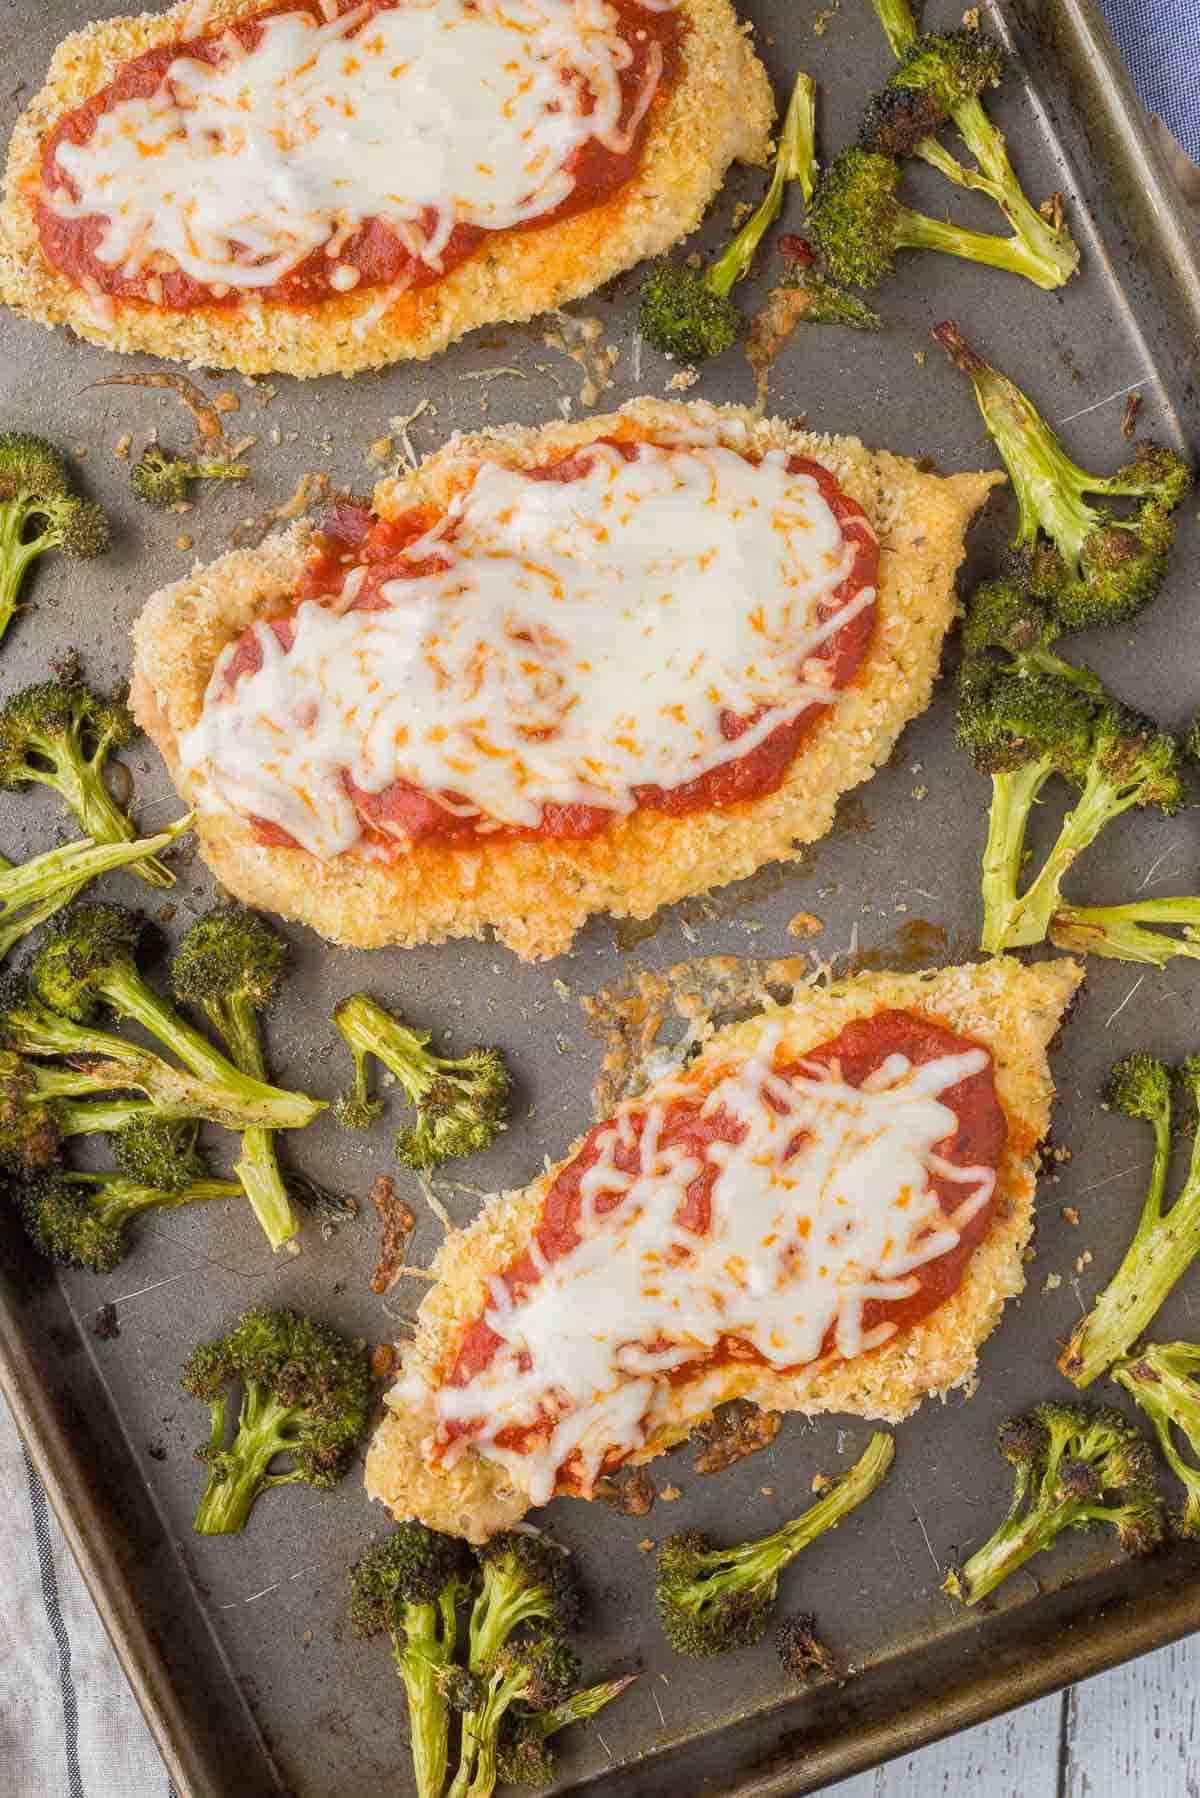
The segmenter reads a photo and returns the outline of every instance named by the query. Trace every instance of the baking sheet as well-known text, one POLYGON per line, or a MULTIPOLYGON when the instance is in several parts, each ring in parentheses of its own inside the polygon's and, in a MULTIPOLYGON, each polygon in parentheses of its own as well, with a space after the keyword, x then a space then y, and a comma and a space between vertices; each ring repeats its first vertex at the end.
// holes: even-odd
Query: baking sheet
MULTIPOLYGON (((562 1737, 561 1780, 613 1798, 684 1791, 799 1792, 1200 1624, 1194 1553, 1178 1547, 1143 1565, 1115 1564, 1106 1538, 1077 1537, 1002 1590, 992 1616, 963 1612, 937 1591, 947 1560, 991 1529, 1006 1495, 991 1432, 1004 1413, 1060 1389, 1054 1346, 1119 1259, 1140 1203, 1145 1144, 1136 1127, 1101 1114, 1095 1096, 1110 1059, 1139 1045, 1170 1055, 1195 1047, 1194 973, 1095 964, 1059 1057, 1055 1138, 1073 1157, 1043 1190, 1028 1290, 983 1350, 978 1393, 928 1406, 901 1429, 895 1471, 879 1496, 788 1573, 782 1607, 815 1609, 835 1650, 862 1670, 856 1681, 796 1698, 766 1644, 707 1667, 668 1654, 651 1613, 652 1562, 636 1545, 691 1523, 731 1537, 771 1528, 809 1500, 812 1475, 848 1466, 870 1431, 858 1420, 787 1421, 773 1448, 721 1476, 696 1476, 688 1450, 651 1466, 655 1485, 682 1491, 643 1519, 560 1501, 543 1521, 577 1551, 594 1601, 583 1648, 588 1675, 642 1665, 644 1678, 598 1723, 562 1737)), ((383 1647, 353 1642, 342 1629, 346 1565, 386 1520, 351 1476, 336 1498, 298 1488, 262 1504, 244 1537, 206 1542, 191 1536, 203 1418, 174 1382, 186 1350, 251 1301, 297 1303, 376 1343, 392 1336, 422 1290, 406 1281, 381 1303, 367 1288, 376 1243, 371 1215, 326 1240, 308 1224, 301 1257, 274 1260, 243 1209, 207 1206, 149 1225, 114 1275, 49 1278, 0 1218, 0 1372, 47 1471, 182 1791, 244 1798, 282 1786, 308 1798, 409 1789, 402 1697, 383 1647), (116 1303, 121 1336, 99 1342, 89 1324, 101 1304, 116 1303)), ((802 329, 774 373, 771 409, 958 469, 992 462, 969 390, 927 338, 930 325, 947 314, 1036 397, 1085 464, 1117 461, 1126 394, 1141 393, 1140 429, 1178 443, 1196 437, 1197 266, 1133 125, 1121 114, 1087 7, 1062 0, 991 15, 1016 36, 1030 77, 994 102, 1030 193, 1064 188, 1085 271, 1057 296, 945 258, 909 257, 880 297, 889 327, 879 338, 802 329), (1050 42, 1092 81, 1082 116, 1070 107, 1050 42), (1113 201, 1121 190, 1138 198, 1136 245, 1113 201)), ((348 1072, 327 1015, 338 998, 362 984, 454 1042, 497 1041, 519 1080, 513 1130, 461 1172, 475 1188, 521 1183, 584 1126, 599 1056, 577 1002, 628 967, 663 967, 696 953, 791 954, 787 920, 803 909, 826 920, 819 953, 889 967, 949 961, 973 952, 986 789, 951 749, 945 690, 875 780, 844 802, 835 831, 797 864, 667 911, 651 932, 594 920, 569 957, 531 969, 489 943, 353 954, 294 931, 297 976, 271 1027, 277 1074, 331 1096, 348 1072)), ((120 525, 116 550, 99 565, 46 567, 3 652, 3 691, 43 674, 52 657, 75 645, 98 682, 126 674, 128 626, 149 590, 224 549, 239 520, 286 497, 310 469, 368 491, 371 445, 428 401, 407 432, 420 453, 455 429, 580 411, 581 369, 536 328, 484 332, 429 366, 317 383, 213 381, 241 399, 230 432, 258 435, 247 490, 214 491, 184 520, 137 512, 113 445, 155 423, 180 448, 189 438, 178 403, 129 388, 85 391, 90 380, 136 366, 8 317, 0 319, 2 418, 86 451, 85 480, 120 525)), ((886 76, 890 58, 866 0, 746 0, 779 94, 798 65, 820 81, 822 143, 849 139, 865 92, 886 76)), ((1171 587, 1139 629, 1078 646, 1131 700, 1180 725, 1199 697, 1189 668, 1197 533, 1189 504, 1171 587)), ((1123 819, 1072 884, 1083 900, 1196 889, 1197 823, 1123 819)), ((10 3, 0 10, 4 134, 63 33, 108 6, 65 0, 29 12, 10 3)), ((601 406, 668 388, 672 366, 631 341, 630 277, 572 312, 598 318, 619 356, 601 406)), ((391 1162, 386 1124, 364 1141, 321 1121, 302 1140, 307 1171, 360 1197, 391 1162)), ((61 827, 37 796, 0 800, 0 848, 12 856, 49 845, 61 827)), ((140 745, 129 757, 147 826, 178 809, 154 752, 140 745)), ((918 170, 909 183, 916 202, 995 229, 994 214, 918 170)), ((706 370, 691 396, 749 400, 750 374, 735 352, 706 370)), ((181 867, 168 937, 211 900, 211 879, 197 861, 181 867)), ((738 200, 761 191, 761 176, 734 174, 698 243, 720 241, 738 200)), ((967 579, 1012 532, 1006 498, 973 534, 967 579)), ((1159 1328, 1194 1334, 1186 1281, 1159 1328)), ((416 1254, 432 1253, 438 1226, 400 1179, 420 1218, 416 1254)), ((147 889, 118 874, 108 890, 141 904, 147 889)), ((461 1222, 478 1201, 465 1190, 450 1201, 461 1222)), ((957 8, 935 5, 927 22, 953 23, 957 8)))

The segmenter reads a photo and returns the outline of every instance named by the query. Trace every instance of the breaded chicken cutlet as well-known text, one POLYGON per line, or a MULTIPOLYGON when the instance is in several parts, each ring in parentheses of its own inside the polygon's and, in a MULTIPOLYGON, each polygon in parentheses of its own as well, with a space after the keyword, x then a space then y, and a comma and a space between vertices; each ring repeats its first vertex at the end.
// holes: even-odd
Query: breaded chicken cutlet
POLYGON ((591 913, 638 917, 796 854, 830 828, 838 798, 885 762, 902 727, 928 704, 944 634, 955 613, 954 579, 970 519, 1000 475, 935 476, 855 440, 821 437, 737 408, 641 400, 578 424, 504 429, 454 439, 411 475, 380 484, 373 513, 343 504, 316 531, 302 521, 253 550, 235 551, 154 595, 136 624, 132 706, 197 816, 202 852, 221 882, 243 901, 307 923, 334 942, 364 947, 494 933, 527 960, 559 954, 591 913))
POLYGON ((964 1384, 1007 1299, 1022 1291, 1038 1160, 1053 1091, 1046 1053, 1083 975, 1070 959, 1030 966, 1005 958, 919 974, 869 974, 800 990, 790 1004, 714 1033, 694 1060, 622 1103, 524 1191, 494 1196, 474 1221, 445 1239, 366 1463, 367 1490, 396 1514, 478 1542, 559 1493, 590 1497, 606 1473, 649 1460, 682 1440, 721 1404, 740 1397, 774 1409, 900 1421, 926 1397, 964 1384))
POLYGON ((64 40, 13 134, 0 225, 0 296, 29 317, 106 347, 250 373, 348 374, 409 358, 426 358, 480 325, 524 321, 593 290, 646 257, 659 254, 696 226, 733 161, 765 162, 774 107, 768 81, 728 0, 426 0, 206 0, 182 0, 165 12, 98 21, 64 40))

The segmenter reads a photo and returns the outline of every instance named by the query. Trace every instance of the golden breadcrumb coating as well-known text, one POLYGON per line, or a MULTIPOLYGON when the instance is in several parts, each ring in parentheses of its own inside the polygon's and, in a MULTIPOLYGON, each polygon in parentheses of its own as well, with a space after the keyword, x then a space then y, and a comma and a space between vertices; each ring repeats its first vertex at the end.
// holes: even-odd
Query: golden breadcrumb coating
MULTIPOLYGON (((633 179, 596 206, 545 226, 490 233, 475 253, 439 281, 396 295, 388 306, 379 287, 329 297, 313 308, 291 309, 276 305, 210 306, 174 313, 142 303, 105 304, 54 269, 42 254, 34 213, 44 138, 58 120, 106 87, 127 60, 196 30, 194 0, 183 0, 168 10, 95 22, 65 39, 54 54, 45 84, 21 116, 12 136, 0 222, 0 297, 23 314, 49 326, 68 324, 80 337, 104 347, 255 374, 276 371, 301 377, 356 372, 405 359, 426 359, 468 332, 486 324, 524 321, 590 292, 647 257, 660 254, 696 227, 734 160, 762 164, 768 159, 774 105, 768 78, 728 0, 675 0, 685 22, 677 78, 652 102, 640 159, 633 179)), ((209 0, 203 31, 263 11, 262 0, 209 0)))
MULTIPOLYGON (((871 973, 799 991, 790 1005, 715 1033, 703 1054, 736 1048, 751 1052, 768 1019, 784 1019, 783 1048, 797 1056, 836 1036, 849 1022, 887 1008, 914 1010, 984 1045, 993 1053, 995 1086, 1008 1126, 992 1221, 951 1297, 876 1350, 848 1361, 830 1356, 793 1375, 779 1375, 750 1360, 722 1367, 711 1379, 681 1388, 679 1418, 632 1459, 645 1462, 679 1442, 721 1404, 741 1396, 769 1409, 817 1414, 835 1411, 893 1423, 904 1419, 926 1397, 963 1385, 974 1373, 978 1348, 996 1326, 1005 1302, 1024 1288, 1024 1252, 1031 1236, 1038 1145, 1046 1133, 1053 1090, 1046 1051, 1084 974, 1079 964, 1066 958, 1029 966, 1007 956, 978 964, 912 974, 871 973)), ((366 1486, 401 1519, 415 1517, 435 1528, 480 1541, 523 1516, 530 1502, 504 1468, 471 1450, 449 1468, 428 1465, 424 1449, 433 1429, 432 1408, 415 1404, 394 1388, 367 1455, 366 1486)), ((487 1307, 488 1282, 524 1250, 551 1184, 580 1148, 581 1137, 560 1161, 523 1191, 494 1196, 471 1224, 448 1235, 432 1267, 437 1280, 419 1307, 415 1340, 402 1346, 402 1378, 414 1374, 435 1385, 453 1365, 462 1329, 487 1307)))
MULTIPOLYGON (((944 635, 955 614, 954 578, 969 521, 1001 474, 933 476, 906 459, 866 449, 857 439, 816 436, 739 408, 642 400, 574 425, 505 428, 453 439, 410 476, 379 484, 375 503, 384 514, 425 502, 440 505, 482 457, 518 466, 541 464, 632 422, 653 435, 699 430, 733 447, 761 453, 780 446, 819 461, 863 508, 881 538, 876 631, 855 678, 812 729, 778 790, 757 799, 678 816, 645 809, 621 818, 596 837, 581 840, 513 839, 491 845, 422 843, 389 865, 348 854, 323 862, 302 850, 261 846, 241 817, 202 811, 197 827, 204 857, 223 884, 245 902, 309 924, 334 942, 359 947, 430 942, 494 932, 520 956, 531 961, 562 953, 591 913, 647 918, 665 904, 744 877, 771 861, 792 859, 829 829, 839 796, 865 780, 887 759, 903 726, 928 705, 944 635)), ((252 551, 235 551, 153 595, 134 627, 133 707, 142 727, 159 747, 185 800, 196 801, 178 761, 178 741, 199 717, 213 664, 222 649, 257 618, 284 608, 302 569, 310 528, 301 522, 252 551)))

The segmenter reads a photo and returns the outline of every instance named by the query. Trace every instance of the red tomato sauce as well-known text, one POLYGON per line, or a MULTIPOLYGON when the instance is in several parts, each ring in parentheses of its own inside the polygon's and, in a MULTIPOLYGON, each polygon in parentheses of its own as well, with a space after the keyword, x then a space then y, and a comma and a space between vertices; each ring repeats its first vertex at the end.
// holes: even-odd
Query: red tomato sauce
MULTIPOLYGON (((320 246, 275 283, 249 291, 252 299, 306 311, 337 295, 329 279, 336 265, 352 265, 359 273, 352 294, 383 285, 428 286, 468 258, 491 233, 471 224, 456 223, 435 270, 412 252, 385 221, 373 217, 364 222, 333 259, 320 246)), ((107 295, 169 312, 238 305, 244 295, 235 287, 223 292, 175 267, 127 275, 95 255, 106 228, 102 214, 65 218, 39 197, 34 208, 42 250, 50 266, 77 284, 89 277, 107 295)), ((254 15, 217 32, 160 46, 128 61, 109 85, 59 120, 44 140, 41 164, 43 188, 79 199, 70 178, 57 161, 57 148, 64 140, 80 146, 90 139, 102 114, 125 99, 150 97, 161 88, 172 61, 181 56, 212 64, 222 60, 222 41, 230 30, 248 51, 261 41, 264 21, 273 15, 306 11, 319 17, 311 0, 276 0, 254 15)), ((607 0, 619 17, 618 32, 631 51, 631 61, 618 75, 623 99, 622 126, 630 119, 646 74, 652 45, 658 44, 663 58, 661 79, 649 110, 651 116, 678 72, 681 25, 675 12, 644 9, 636 0, 607 0)), ((637 170, 649 120, 643 117, 628 151, 620 154, 591 139, 573 152, 564 166, 574 178, 573 190, 557 208, 510 230, 535 229, 601 203, 629 181, 637 170)), ((368 0, 370 14, 346 37, 349 42, 375 15, 406 0, 368 0)), ((362 0, 336 0, 339 17, 362 0)), ((432 210, 423 221, 426 231, 433 229, 432 210)))
MULTIPOLYGON (((343 502, 327 513, 295 599, 335 600, 352 568, 366 569, 349 610, 376 610, 388 604, 381 590, 387 582, 429 574, 446 565, 433 553, 419 561, 402 555, 405 548, 426 534, 437 521, 430 509, 379 520, 366 508, 343 502)), ((650 783, 633 789, 636 807, 677 815, 754 800, 777 790, 827 706, 815 702, 768 734, 751 750, 668 790, 650 783)), ((395 857, 422 840, 467 841, 479 837, 479 817, 455 815, 430 794, 401 779, 372 794, 358 788, 347 773, 343 778, 368 837, 383 852, 395 857)), ((816 461, 791 455, 788 472, 812 477, 854 554, 848 574, 816 611, 823 623, 878 581, 879 548, 863 508, 841 491, 832 475, 816 461)), ((849 686, 867 653, 875 626, 876 604, 872 600, 820 644, 809 659, 825 662, 833 689, 849 686)), ((598 834, 614 822, 611 809, 579 804, 545 804, 538 827, 487 829, 487 841, 539 836, 577 840, 598 834)), ((253 628, 236 645, 225 669, 227 687, 261 666, 261 651, 253 628)), ((536 480, 571 481, 585 475, 591 459, 582 451, 527 472, 536 480)), ((742 717, 727 710, 720 721, 724 738, 733 742, 759 721, 760 713, 742 717)), ((273 846, 296 846, 289 834, 265 820, 254 819, 258 840, 273 846)), ((269 622, 286 651, 295 635, 292 613, 269 622)), ((601 439, 628 459, 637 457, 638 440, 601 439)), ((462 796, 448 791, 443 797, 452 805, 463 805, 462 796)))
MULTIPOLYGON (((903 1054, 914 1066, 981 1046, 938 1023, 911 1011, 886 1009, 847 1025, 836 1038, 803 1055, 804 1063, 838 1064, 844 1082, 857 1087, 893 1054, 903 1054)), ((997 1098, 990 1056, 987 1067, 939 1094, 939 1101, 956 1114, 956 1127, 933 1151, 947 1163, 964 1168, 998 1168, 1007 1137, 1007 1120, 997 1098)), ((886 1320, 903 1332, 942 1303, 957 1289, 969 1258, 991 1225, 997 1200, 996 1190, 962 1229, 957 1244, 943 1255, 912 1270, 918 1289, 907 1299, 866 1301, 861 1312, 864 1335, 886 1320)), ((546 1194, 534 1239, 548 1264, 569 1253, 580 1242, 581 1186, 587 1172, 601 1156, 600 1139, 611 1119, 593 1126, 572 1161, 559 1172, 546 1194)), ((721 1109, 704 1116, 702 1093, 695 1099, 676 1099, 668 1108, 659 1139, 663 1147, 677 1144, 701 1160, 713 1141, 738 1142, 744 1127, 721 1109)), ((502 1341, 481 1315, 464 1328, 446 1384, 462 1388, 488 1367, 502 1341)), ((715 1366, 738 1360, 762 1361, 758 1351, 744 1339, 727 1335, 707 1356, 691 1361, 667 1377, 678 1386, 706 1377, 715 1366)), ((720 1169, 710 1164, 689 1186, 675 1221, 698 1235, 705 1232, 711 1220, 711 1193, 720 1169)), ((517 1303, 538 1283, 541 1273, 528 1252, 510 1264, 499 1276, 517 1303)), ((929 1181, 945 1215, 951 1215, 973 1188, 932 1172, 929 1181)), ((634 1114, 632 1145, 618 1144, 612 1159, 622 1173, 637 1173, 640 1163, 637 1144, 644 1122, 634 1114)), ((548 1433, 535 1425, 501 1431, 495 1438, 499 1446, 523 1450, 548 1433)), ((438 1439, 442 1448, 475 1430, 470 1420, 443 1424, 438 1439)), ((601 1214, 622 1204, 625 1193, 598 1196, 593 1207, 601 1214)), ((835 1351, 832 1326, 822 1346, 822 1355, 835 1351)), ((573 1490, 570 1468, 564 1470, 561 1490, 573 1490)), ((609 1471, 623 1458, 616 1451, 604 1464, 609 1471)), ((797 1064, 780 1059, 775 1068, 783 1073, 797 1064)))

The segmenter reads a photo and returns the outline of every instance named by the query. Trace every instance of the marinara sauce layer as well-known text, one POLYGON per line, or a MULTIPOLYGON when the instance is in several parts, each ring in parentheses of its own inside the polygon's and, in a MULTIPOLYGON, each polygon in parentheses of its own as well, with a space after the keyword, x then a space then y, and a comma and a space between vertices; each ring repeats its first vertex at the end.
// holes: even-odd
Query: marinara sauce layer
MULTIPOLYGON (((569 1447, 576 1414, 581 1447, 541 1473, 558 1490, 585 1490, 640 1446, 657 1413, 652 1395, 635 1425, 611 1425, 616 1440, 598 1450, 587 1416, 597 1328, 612 1335, 606 1347, 616 1379, 650 1378, 674 1392, 728 1364, 750 1361, 787 1375, 823 1357, 872 1352, 934 1311, 959 1287, 967 1262, 993 1222, 1006 1128, 989 1051, 941 1023, 909 1010, 882 1009, 798 1058, 777 1048, 736 1079, 704 1083, 694 1096, 676 1087, 655 1107, 655 1089, 591 1131, 546 1192, 530 1248, 490 1280, 489 1307, 463 1329, 442 1385, 432 1393, 441 1419, 435 1452, 440 1457, 474 1441, 484 1453, 544 1460, 551 1439, 569 1447), (664 1202, 674 1208, 662 1229, 631 1216, 626 1237, 620 1235, 624 1206, 647 1212, 664 1202), (589 1374, 572 1390, 572 1332, 577 1332, 589 1374), (726 1335, 712 1322, 742 1305, 744 1320, 726 1335), (780 1359, 808 1330, 808 1352, 796 1362, 780 1359), (678 1192, 653 1189, 683 1162, 678 1192), (548 1366, 544 1391, 537 1382, 542 1351, 548 1366), (847 1308, 854 1314, 849 1345, 843 1338, 847 1308), (764 1183, 760 1169, 773 1158, 773 1179, 764 1183), (863 1110, 847 1122, 857 1092, 863 1110), (610 1302, 596 1307, 597 1281, 610 1302), (562 1274, 552 1300, 541 1295, 562 1274)), ((610 1390, 597 1400, 600 1418, 622 1417, 610 1390)))
MULTIPOLYGON (((790 706, 787 717, 772 729, 769 708, 745 712, 724 708, 719 717, 720 758, 694 776, 672 785, 643 781, 632 785, 632 809, 679 815, 758 799, 778 789, 821 717, 829 715, 834 695, 852 683, 869 649, 875 627, 879 548, 863 509, 842 491, 829 471, 810 458, 787 456, 787 475, 807 477, 832 515, 841 538, 842 578, 822 594, 808 623, 809 643, 794 674, 800 692, 818 676, 824 693, 815 703, 790 706), (744 736, 752 739, 744 754, 733 748, 744 736), (850 613, 843 625, 834 622, 842 611, 850 613)), ((295 602, 311 601, 340 613, 372 612, 403 604, 405 591, 445 570, 455 546, 455 527, 427 508, 380 520, 364 507, 342 504, 331 509, 318 534, 295 602)), ((583 839, 610 828, 617 813, 600 804, 549 801, 541 805, 536 822, 518 825, 488 815, 449 783, 433 792, 403 777, 370 791, 345 770, 342 783, 357 815, 362 836, 376 854, 395 858, 421 842, 495 841, 523 837, 583 839)), ((532 482, 566 484, 585 479, 599 451, 632 463, 647 446, 641 439, 605 438, 589 448, 520 473, 532 482)), ((262 624, 242 634, 222 667, 225 695, 263 666, 262 624)), ((260 841, 277 846, 305 846, 277 819, 264 818, 245 805, 260 841)), ((284 656, 291 654, 297 631, 295 608, 268 623, 284 656)), ((754 457, 739 461, 757 468, 754 457)))
MULTIPOLYGON (((346 150, 333 140, 319 177, 328 224, 312 231, 304 218, 251 207, 244 238, 238 238, 239 211, 252 185, 237 180, 238 159, 248 154, 244 141, 232 142, 238 127, 236 95, 208 127, 194 105, 195 66, 220 69, 258 52, 272 21, 298 16, 327 31, 346 18, 337 92, 305 95, 288 110, 285 90, 278 124, 263 132, 302 154, 322 130, 336 135, 338 113, 353 114, 364 58, 376 20, 405 6, 409 0, 331 0, 319 10, 296 0, 280 0, 219 30, 161 45, 129 60, 108 85, 57 121, 44 140, 35 217, 43 253, 51 266, 76 285, 168 312, 263 302, 302 310, 351 291, 429 286, 458 266, 498 229, 534 229, 605 202, 634 176, 642 156, 649 112, 677 76, 682 23, 672 7, 604 0, 613 17, 598 75, 567 65, 558 71, 562 100, 550 95, 541 111, 548 148, 529 165, 544 171, 557 143, 562 152, 544 196, 497 209, 495 224, 452 218, 457 169, 447 173, 442 207, 412 199, 400 224, 356 207, 353 185, 341 190, 337 177, 353 170, 353 135, 346 150), (103 253, 118 183, 129 205, 156 177, 156 163, 187 135, 187 160, 116 253, 103 253), (110 158, 82 192, 73 150, 91 145, 102 119, 125 106, 121 148, 110 158), (193 195, 208 178, 205 136, 235 158, 214 213, 206 217, 193 195), (150 101, 169 93, 178 108, 179 129, 142 129, 142 118, 125 104, 150 101), (225 228, 221 267, 188 268, 186 251, 225 228), (590 81, 606 96, 607 126, 603 137, 586 135, 586 119, 600 103, 590 81), (155 228, 155 216, 179 212, 178 257, 155 228), (554 114, 568 108, 579 123, 573 135, 556 132, 554 114), (276 258, 285 265, 276 278, 261 278, 276 258), (288 256, 288 235, 304 252, 288 256)), ((406 168, 425 160, 416 141, 405 146, 395 185, 404 197, 406 168)), ((514 77, 512 97, 498 112, 510 118, 530 83, 514 77)), ((289 182, 303 192, 312 184, 303 165, 289 182)), ((423 169, 410 182, 417 197, 430 185, 423 169)), ((464 0, 458 10, 470 20, 485 9, 464 0)), ((401 82, 409 71, 399 61, 389 72, 401 82)), ((444 105, 453 117, 459 103, 449 90, 444 105)), ((253 191, 257 200, 271 191, 263 179, 253 191)), ((410 110, 397 92, 398 118, 410 110)), ((276 72, 268 67, 264 79, 279 86, 276 72)), ((471 167, 491 174, 479 156, 471 167)), ((309 73, 301 60, 295 79, 309 73)))

